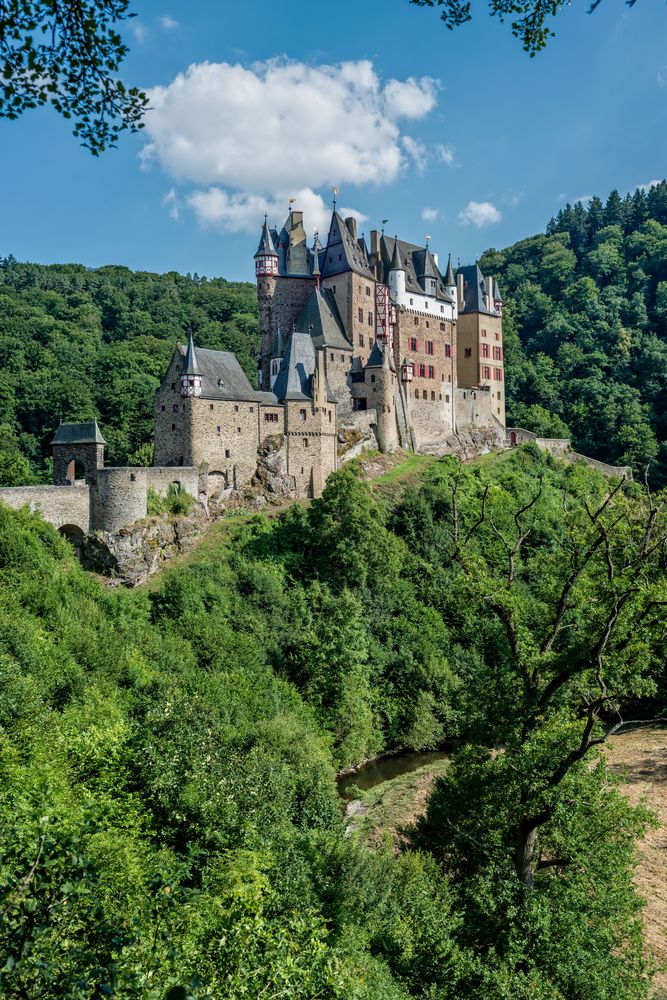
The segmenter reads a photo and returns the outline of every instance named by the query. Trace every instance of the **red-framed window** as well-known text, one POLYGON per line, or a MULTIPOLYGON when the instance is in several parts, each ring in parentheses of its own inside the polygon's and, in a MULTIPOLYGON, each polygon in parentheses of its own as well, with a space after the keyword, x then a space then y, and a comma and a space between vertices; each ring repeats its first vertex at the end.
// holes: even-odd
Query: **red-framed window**
POLYGON ((430 379, 434 379, 435 377, 435 370, 433 365, 429 365, 428 368, 428 378, 430 379))
POLYGON ((445 343, 444 348, 445 357, 450 358, 451 356, 451 346, 450 344, 446 344, 445 343))
POLYGON ((482 366, 482 378, 486 379, 490 379, 491 375, 490 374, 490 367, 488 366, 482 366))
POLYGON ((420 377, 425 377, 426 372, 426 368, 425 364, 420 363, 419 368, 419 373, 420 377))
POLYGON ((409 347, 410 351, 414 352, 418 351, 418 342, 417 338, 411 337, 409 340, 409 347))
POLYGON ((434 345, 432 341, 426 341, 426 353, 431 356, 434 355, 434 345))
POLYGON ((487 333, 485 329, 483 329, 482 328, 481 333, 482 338, 486 338, 487 337, 487 333))
POLYGON ((489 345, 485 343, 481 345, 481 356, 484 358, 489 358, 489 345))
POLYGON ((502 374, 503 376, 502 369, 499 368, 495 368, 494 371, 494 379, 497 381, 503 381, 502 374))

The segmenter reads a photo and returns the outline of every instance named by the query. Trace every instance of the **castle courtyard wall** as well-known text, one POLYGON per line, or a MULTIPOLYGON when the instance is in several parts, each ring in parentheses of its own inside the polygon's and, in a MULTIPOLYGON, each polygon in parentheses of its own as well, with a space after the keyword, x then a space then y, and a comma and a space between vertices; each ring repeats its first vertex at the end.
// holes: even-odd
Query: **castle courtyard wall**
POLYGON ((13 509, 17 510, 27 506, 31 512, 40 511, 45 520, 58 528, 71 525, 86 533, 91 530, 91 491, 89 486, 81 482, 71 486, 30 486, 0 488, 0 501, 13 509))

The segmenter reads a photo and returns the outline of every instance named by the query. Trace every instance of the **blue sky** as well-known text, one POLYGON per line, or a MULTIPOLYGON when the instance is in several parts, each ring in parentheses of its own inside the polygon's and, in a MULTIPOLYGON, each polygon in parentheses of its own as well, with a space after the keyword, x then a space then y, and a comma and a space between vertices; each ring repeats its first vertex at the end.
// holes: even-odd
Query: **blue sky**
POLYGON ((121 137, 119 148, 96 160, 78 146, 67 123, 46 109, 29 113, 17 122, 0 121, 0 253, 39 262, 115 263, 152 271, 176 270, 239 279, 252 278, 252 259, 265 206, 272 222, 282 223, 292 194, 322 226, 333 183, 340 187, 339 204, 365 215, 360 228, 367 233, 386 217, 388 231, 418 243, 431 234, 433 248, 468 263, 489 246, 501 247, 540 230, 564 202, 617 188, 622 192, 665 176, 667 160, 667 3, 640 0, 631 11, 619 0, 604 0, 594 15, 586 15, 586 0, 576 0, 555 19, 556 35, 545 52, 530 60, 507 28, 481 12, 473 23, 449 33, 432 10, 409 5, 407 0, 340 0, 336 5, 314 4, 312 0, 174 3, 135 0, 136 18, 126 33, 132 51, 124 66, 124 79, 153 91, 154 111, 143 134, 121 137))

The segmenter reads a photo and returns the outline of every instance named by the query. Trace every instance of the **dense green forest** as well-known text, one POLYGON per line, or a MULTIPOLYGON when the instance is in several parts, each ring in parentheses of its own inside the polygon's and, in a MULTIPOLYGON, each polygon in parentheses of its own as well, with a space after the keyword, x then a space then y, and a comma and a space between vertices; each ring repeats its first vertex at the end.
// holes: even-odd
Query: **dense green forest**
POLYGON ((106 439, 110 463, 148 464, 146 447, 152 439, 154 419, 154 394, 178 339, 183 341, 191 329, 199 342, 213 349, 233 350, 252 381, 256 379, 255 352, 258 345, 257 303, 254 286, 170 273, 159 275, 110 266, 91 271, 80 265, 44 266, 18 263, 11 257, 0 260, 0 349, 3 361, 0 377, 0 485, 16 485, 35 479, 50 479, 50 441, 60 420, 98 419, 106 439))
POLYGON ((614 464, 627 464, 642 472, 648 464, 651 482, 662 485, 667 479, 667 183, 663 181, 646 191, 639 189, 623 198, 614 190, 604 204, 598 196, 585 204, 566 205, 547 226, 546 234, 524 239, 508 249, 486 251, 480 262, 483 270, 498 275, 505 301, 504 332, 506 359, 508 421, 546 435, 572 436, 577 451, 614 464))
POLYGON ((322 498, 271 521, 259 516, 229 529, 228 541, 167 572, 153 591, 110 590, 80 568, 66 542, 36 515, 0 509, 0 993, 7 998, 275 998, 313 1000, 637 1000, 648 995, 650 970, 641 952, 640 900, 632 884, 634 842, 651 818, 621 797, 599 751, 599 741, 622 712, 654 712, 664 698, 666 514, 636 483, 610 483, 582 465, 562 467, 530 445, 468 466, 443 458, 391 508, 349 467, 331 476, 322 498), (405 849, 372 852, 344 832, 334 778, 337 769, 391 747, 429 748, 457 738, 461 744, 405 849))

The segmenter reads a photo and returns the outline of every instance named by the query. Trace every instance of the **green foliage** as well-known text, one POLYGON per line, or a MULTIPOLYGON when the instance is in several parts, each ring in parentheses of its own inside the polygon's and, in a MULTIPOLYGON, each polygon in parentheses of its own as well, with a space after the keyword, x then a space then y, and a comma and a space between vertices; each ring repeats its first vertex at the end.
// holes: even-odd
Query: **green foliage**
POLYGON ((504 313, 508 422, 544 433, 543 427, 561 423, 570 430, 575 450, 615 465, 631 465, 641 474, 649 464, 651 482, 658 487, 667 482, 667 428, 666 413, 667 327, 667 185, 664 181, 645 192, 640 189, 622 199, 614 190, 605 204, 593 197, 587 209, 580 203, 565 206, 548 225, 546 234, 524 240, 502 251, 488 251, 480 261, 482 269, 498 275, 505 300, 504 313), (534 408, 549 411, 549 419, 534 408))
POLYGON ((19 452, 31 465, 26 475, 45 480, 51 440, 59 422, 97 419, 107 442, 107 463, 150 465, 154 422, 154 397, 177 341, 185 342, 189 328, 211 348, 235 351, 249 378, 256 379, 255 352, 258 342, 256 295, 251 285, 172 274, 158 275, 109 266, 93 271, 78 265, 48 266, 20 264, 10 257, 0 260, 0 343, 3 353, 3 372, 0 378, 0 467, 9 462, 2 454, 19 452))
POLYGON ((149 516, 158 516, 166 514, 177 515, 184 515, 189 513, 195 502, 195 498, 175 484, 170 484, 165 495, 160 495, 152 486, 148 488, 147 499, 147 512, 149 516))
POLYGON ((36 515, 0 507, 0 987, 3 997, 142 999, 281 996, 300 1000, 476 1000, 480 997, 550 1000, 642 1000, 649 980, 641 954, 640 903, 632 884, 633 846, 648 817, 624 802, 594 748, 607 718, 652 696, 664 662, 664 513, 636 484, 620 487, 582 466, 562 467, 537 449, 520 448, 472 467, 449 458, 431 464, 421 485, 391 512, 349 468, 331 476, 323 497, 271 521, 259 516, 225 531, 224 542, 169 570, 151 593, 106 588, 80 568, 69 545, 36 515), (345 837, 334 777, 336 770, 389 747, 432 747, 456 736, 463 742, 408 845, 396 856, 345 837))
POLYGON ((117 31, 117 24, 130 17, 128 0, 90 0, 84 3, 55 4, 46 0, 22 0, 3 4, 0 8, 0 57, 3 67, 0 89, 0 118, 16 119, 27 110, 49 104, 66 119, 75 118, 74 133, 95 156, 114 145, 119 134, 123 130, 134 132, 143 127, 141 119, 148 105, 148 97, 136 87, 127 88, 115 75, 128 51, 117 31))

